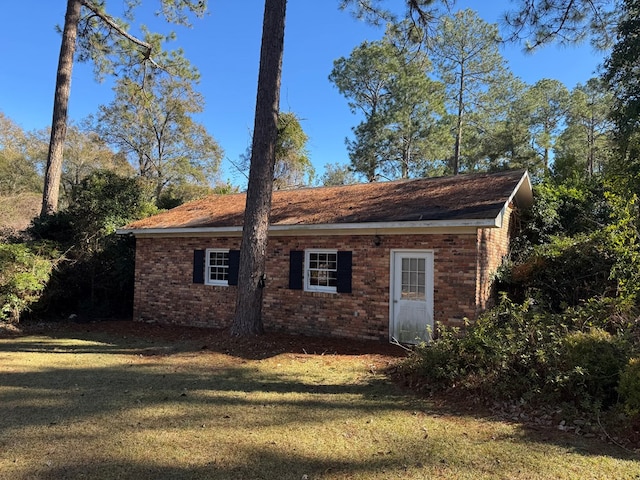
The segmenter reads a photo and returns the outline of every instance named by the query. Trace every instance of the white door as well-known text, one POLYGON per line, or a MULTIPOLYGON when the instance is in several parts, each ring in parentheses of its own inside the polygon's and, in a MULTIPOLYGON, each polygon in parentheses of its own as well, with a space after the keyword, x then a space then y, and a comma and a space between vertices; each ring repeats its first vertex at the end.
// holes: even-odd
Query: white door
POLYGON ((427 251, 391 251, 390 312, 390 338, 402 343, 416 344, 422 341, 429 341, 433 332, 433 252, 427 251))

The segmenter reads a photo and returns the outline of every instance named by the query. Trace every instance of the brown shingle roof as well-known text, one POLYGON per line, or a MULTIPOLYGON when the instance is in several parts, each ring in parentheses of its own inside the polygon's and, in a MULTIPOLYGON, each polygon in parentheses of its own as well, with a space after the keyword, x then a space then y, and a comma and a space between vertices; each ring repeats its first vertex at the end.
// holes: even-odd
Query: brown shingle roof
MULTIPOLYGON (((291 225, 331 225, 388 222, 495 219, 510 199, 514 197, 526 199, 530 198, 530 186, 527 173, 523 170, 488 174, 474 174, 400 181, 360 184, 345 186, 310 188, 274 192, 272 202, 271 224, 280 226, 291 225), (517 189, 526 191, 521 195, 516 195, 517 189)), ((220 227, 238 227, 242 225, 246 198, 244 194, 215 195, 187 203, 157 215, 131 223, 126 230, 220 227)))

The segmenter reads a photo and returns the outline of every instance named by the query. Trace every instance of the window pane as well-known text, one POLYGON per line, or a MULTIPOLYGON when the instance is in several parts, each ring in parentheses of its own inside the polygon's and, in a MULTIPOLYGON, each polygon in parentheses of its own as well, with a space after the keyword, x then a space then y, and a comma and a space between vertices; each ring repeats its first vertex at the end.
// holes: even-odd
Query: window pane
POLYGON ((426 277, 425 273, 426 267, 426 262, 424 258, 402 258, 401 287, 401 298, 404 300, 425 300, 426 284, 426 277))
POLYGON ((325 252, 309 252, 308 259, 309 264, 307 270, 308 286, 313 287, 335 287, 337 284, 337 253, 325 252))
POLYGON ((225 251, 210 251, 208 256, 209 266, 209 280, 212 282, 224 282, 228 280, 229 260, 229 254, 225 251))

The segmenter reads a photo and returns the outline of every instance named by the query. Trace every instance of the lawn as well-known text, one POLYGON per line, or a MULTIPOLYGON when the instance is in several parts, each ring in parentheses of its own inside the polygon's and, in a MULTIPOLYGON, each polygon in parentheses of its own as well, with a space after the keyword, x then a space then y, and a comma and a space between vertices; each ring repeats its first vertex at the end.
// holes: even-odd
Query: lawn
POLYGON ((534 430, 472 410, 434 404, 395 385, 383 371, 401 358, 388 346, 372 348, 355 343, 279 336, 237 341, 220 332, 132 324, 128 322, 107 322, 84 325, 47 326, 0 338, 0 479, 298 479, 640 479, 640 460, 637 455, 595 438, 587 438, 550 428, 534 430))

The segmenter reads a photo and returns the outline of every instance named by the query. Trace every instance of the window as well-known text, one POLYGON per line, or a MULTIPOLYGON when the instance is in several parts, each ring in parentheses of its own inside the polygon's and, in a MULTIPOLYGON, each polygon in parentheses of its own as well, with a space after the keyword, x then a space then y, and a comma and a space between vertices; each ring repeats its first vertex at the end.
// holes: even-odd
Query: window
POLYGON ((238 284, 239 262, 240 250, 215 249, 209 249, 205 250, 193 250, 193 284, 200 284, 228 286, 234 286, 238 284))
POLYGON ((289 270, 289 289, 295 290, 316 291, 334 293, 352 293, 352 278, 353 256, 351 251, 342 251, 313 249, 304 251, 300 250, 292 250, 288 253, 290 257, 289 270))
POLYGON ((229 250, 207 249, 206 252, 205 277, 205 283, 211 285, 221 285, 225 286, 229 284, 229 250))
POLYGON ((402 258, 401 271, 402 275, 401 294, 401 300, 417 300, 424 301, 425 298, 426 280, 425 274, 426 270, 426 262, 424 258, 402 258))
POLYGON ((337 251, 317 250, 307 250, 305 253, 305 290, 313 291, 336 292, 338 269, 338 259, 337 251))

